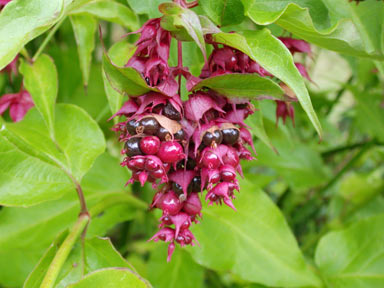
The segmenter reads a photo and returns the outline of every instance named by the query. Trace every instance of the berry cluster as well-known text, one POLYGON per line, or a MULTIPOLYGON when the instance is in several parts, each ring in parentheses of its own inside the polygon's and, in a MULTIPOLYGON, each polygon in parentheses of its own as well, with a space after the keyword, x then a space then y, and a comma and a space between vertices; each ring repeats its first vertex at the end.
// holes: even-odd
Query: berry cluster
MULTIPOLYGON (((201 194, 206 190, 205 199, 209 205, 223 203, 235 210, 232 200, 236 198, 234 192, 240 190, 237 174, 242 175, 240 159, 250 160, 254 159, 248 147, 250 146, 256 154, 252 140, 252 136, 244 120, 255 111, 254 106, 246 99, 229 99, 209 89, 198 90, 190 94, 187 101, 182 101, 178 92, 180 87, 175 78, 182 75, 187 81, 187 87, 191 87, 202 79, 228 73, 257 73, 262 76, 273 76, 243 53, 227 46, 220 46, 207 37, 206 41, 215 48, 203 68, 199 78, 194 77, 180 64, 176 67, 168 67, 171 34, 160 27, 160 19, 151 19, 138 31, 141 35, 135 53, 126 65, 134 68, 140 73, 149 86, 156 88, 157 92, 153 91, 135 98, 131 96, 115 116, 125 116, 127 120, 116 125, 114 129, 119 133, 120 141, 125 143, 122 152, 126 156, 121 164, 132 171, 132 176, 127 185, 137 181, 143 186, 148 181, 157 190, 150 207, 162 210, 158 232, 149 240, 168 242, 168 262, 178 242, 181 246, 198 243, 189 228, 193 222, 198 223, 198 219, 201 215, 201 194)), ((297 47, 287 40, 295 49, 303 50, 297 47)))

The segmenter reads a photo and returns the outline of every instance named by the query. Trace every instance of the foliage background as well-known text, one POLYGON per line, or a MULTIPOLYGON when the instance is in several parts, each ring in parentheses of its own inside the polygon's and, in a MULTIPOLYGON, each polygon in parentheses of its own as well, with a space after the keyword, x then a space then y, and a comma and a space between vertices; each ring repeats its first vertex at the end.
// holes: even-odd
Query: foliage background
MULTIPOLYGON (((68 173, 83 188, 92 217, 85 244, 87 273, 109 267, 124 267, 132 269, 156 287, 384 287, 384 95, 383 90, 384 60, 384 4, 380 1, 368 0, 358 4, 340 0, 273 1, 201 0, 194 12, 207 16, 225 31, 252 29, 259 30, 265 25, 277 36, 292 34, 313 43, 313 55, 305 59, 312 81, 306 83, 315 109, 324 131, 322 142, 299 104, 295 104, 296 124, 276 125, 274 101, 255 102, 261 110, 247 121, 254 133, 258 161, 242 163, 246 178, 241 181, 241 192, 236 200, 237 214, 227 207, 204 207, 204 219, 192 229, 201 246, 176 250, 171 263, 166 263, 166 245, 146 242, 156 229, 156 212, 147 213, 147 205, 154 191, 148 186, 141 189, 136 184, 123 188, 130 174, 119 166, 121 145, 110 130, 112 123, 107 121, 120 105, 122 98, 109 85, 102 73, 102 47, 96 28, 101 24, 104 46, 111 47, 110 56, 118 64, 125 64, 136 36, 120 37, 127 31, 135 30, 150 17, 160 17, 157 7, 162 1, 60 1, 16 0, 0 14, 0 66, 4 67, 26 45, 21 52, 25 59, 46 47, 32 69, 23 59, 20 70, 31 93, 43 95, 41 105, 36 104, 43 117, 34 108, 19 124, 11 124, 7 115, 1 120, 0 143, 0 269, 0 287, 39 287, 42 273, 46 270, 66 232, 76 222, 79 205, 73 182, 68 179, 68 173), (25 21, 16 23, 8 20, 17 16, 25 21), (51 32, 52 36, 46 46, 44 41, 51 32), (34 13, 38 20, 24 17, 34 13)), ((61 272, 55 287, 66 287, 80 279, 81 245, 77 242, 61 272)), ((184 43, 184 61, 196 75, 204 63, 200 50, 193 42, 184 43)), ((21 76, 9 82, 6 74, 0 74, 0 94, 17 90, 20 85, 21 76)), ((107 270, 103 278, 112 282, 120 277, 107 270)), ((135 276, 131 283, 140 287, 144 283, 135 276)))

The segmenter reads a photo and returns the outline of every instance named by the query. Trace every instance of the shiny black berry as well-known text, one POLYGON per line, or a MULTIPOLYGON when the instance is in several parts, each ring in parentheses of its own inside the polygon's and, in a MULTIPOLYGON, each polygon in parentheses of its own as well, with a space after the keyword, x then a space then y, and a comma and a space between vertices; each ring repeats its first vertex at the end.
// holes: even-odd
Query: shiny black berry
POLYGON ((195 176, 192 180, 188 187, 188 192, 200 192, 201 190, 201 177, 199 176, 195 176))
POLYGON ((158 131, 160 126, 158 122, 155 118, 151 117, 146 117, 148 118, 144 118, 139 121, 139 130, 140 128, 143 130, 142 133, 152 135, 156 135, 158 131))
POLYGON ((125 148, 126 154, 129 158, 130 157, 138 155, 142 155, 142 151, 140 149, 140 141, 141 139, 137 137, 133 137, 133 138, 128 139, 126 143, 125 144, 125 148))
POLYGON ((160 126, 158 130, 157 135, 161 141, 170 141, 172 139, 171 134, 167 129, 160 126))
POLYGON ((170 119, 178 121, 181 120, 181 114, 174 108, 172 104, 168 102, 164 108, 163 109, 163 115, 169 118, 170 119))
POLYGON ((239 137, 240 134, 238 129, 232 128, 226 128, 221 131, 223 136, 223 143, 228 145, 232 145, 236 143, 238 141, 239 137))
POLYGON ((221 144, 222 140, 223 140, 223 136, 220 130, 216 130, 211 133, 212 132, 206 132, 203 137, 202 142, 203 140, 204 145, 209 147, 214 141, 217 145, 221 144))
POLYGON ((180 185, 175 182, 173 182, 172 185, 172 190, 178 195, 182 194, 184 193, 182 188, 181 185, 180 185))
POLYGON ((176 140, 180 140, 180 141, 184 140, 186 135, 185 134, 184 130, 182 129, 181 129, 174 134, 174 139, 176 140))
POLYGON ((138 126, 138 122, 134 119, 132 119, 127 122, 126 127, 130 135, 134 135, 137 134, 136 129, 138 126))

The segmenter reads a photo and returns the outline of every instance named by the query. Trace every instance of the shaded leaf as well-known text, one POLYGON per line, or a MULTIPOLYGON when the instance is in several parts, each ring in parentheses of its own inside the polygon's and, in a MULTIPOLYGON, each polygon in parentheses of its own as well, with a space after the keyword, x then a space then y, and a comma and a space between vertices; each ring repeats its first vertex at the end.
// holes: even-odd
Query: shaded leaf
POLYGON ((209 207, 205 205, 203 213, 204 217, 200 224, 193 226, 192 231, 201 245, 190 248, 193 257, 198 263, 212 269, 220 271, 230 271, 245 280, 270 286, 287 287, 312 286, 320 286, 320 282, 307 266, 294 238, 280 211, 264 193, 249 182, 242 180, 240 184, 242 192, 236 195, 237 199, 234 203, 238 211, 236 212, 229 208, 217 206, 209 207))
POLYGON ((241 0, 201 0, 199 3, 204 11, 208 16, 211 19, 218 25, 220 26, 233 25, 241 23, 244 19, 244 7, 241 0))
POLYGON ((117 2, 106 0, 99 1, 94 1, 81 6, 71 11, 71 14, 82 14, 84 13, 92 15, 101 19, 119 24, 133 31, 139 29, 139 23, 137 17, 133 11, 126 6, 117 2))
POLYGON ((271 80, 267 78, 261 77, 255 74, 226 74, 207 78, 201 81, 190 90, 196 90, 201 89, 205 87, 209 88, 217 92, 222 95, 232 98, 247 98, 251 99, 264 98, 270 96, 276 97, 278 99, 282 99, 283 94, 283 90, 276 83, 271 80))
POLYGON ((301 105, 317 131, 320 137, 322 137, 322 131, 320 123, 314 110, 309 95, 302 77, 294 64, 291 54, 288 50, 279 40, 272 36, 269 30, 264 29, 259 31, 246 31, 242 35, 234 33, 222 33, 214 34, 213 37, 215 41, 237 49, 248 55, 252 59, 258 63, 269 72, 281 80, 291 88, 296 95, 301 105))
POLYGON ((88 86, 89 76, 91 67, 92 59, 92 54, 94 50, 95 46, 95 35, 97 27, 97 23, 95 19, 91 16, 87 15, 83 15, 74 15, 70 17, 75 36, 76 41, 78 49, 80 66, 82 71, 84 86, 88 86))
POLYGON ((149 280, 154 287, 163 288, 176 288, 180 287, 191 288, 198 288, 203 286, 203 280, 204 272, 203 267, 194 262, 191 256, 187 252, 182 249, 176 249, 172 257, 172 261, 168 262, 163 261, 167 258, 167 248, 163 245, 159 244, 152 250, 148 265, 149 276, 149 280))
POLYGON ((317 248, 315 258, 316 263, 319 267, 323 277, 327 283, 327 287, 338 288, 351 287, 368 288, 383 287, 384 283, 384 240, 384 215, 382 214, 377 216, 365 219, 358 222, 343 230, 335 232, 330 232, 321 239, 317 248))

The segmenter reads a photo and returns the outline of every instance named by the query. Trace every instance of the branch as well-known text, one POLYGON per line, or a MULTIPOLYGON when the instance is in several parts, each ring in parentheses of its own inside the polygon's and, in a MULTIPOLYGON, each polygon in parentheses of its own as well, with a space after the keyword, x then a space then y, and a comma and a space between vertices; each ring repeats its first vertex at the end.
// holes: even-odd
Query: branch
POLYGON ((57 278, 62 267, 65 262, 77 239, 83 231, 89 222, 89 215, 80 215, 77 221, 70 231, 68 235, 60 247, 51 263, 45 276, 40 287, 41 288, 49 288, 54 287, 57 278))

